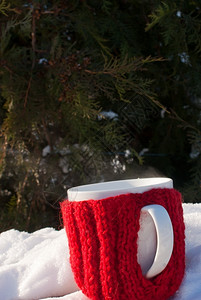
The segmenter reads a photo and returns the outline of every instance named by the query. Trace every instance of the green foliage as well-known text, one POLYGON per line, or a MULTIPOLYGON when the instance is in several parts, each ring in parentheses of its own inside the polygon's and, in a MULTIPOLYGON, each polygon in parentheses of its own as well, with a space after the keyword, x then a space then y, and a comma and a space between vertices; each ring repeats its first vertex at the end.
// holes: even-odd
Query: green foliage
POLYGON ((5 0, 2 0, 0 4, 0 13, 5 15, 6 16, 7 16, 6 11, 8 11, 10 7, 10 4, 7 4, 5 0))
POLYGON ((1 131, 0 140, 1 150, 0 154, 1 188, 0 201, 2 230, 12 227, 31 230, 44 226, 58 226, 59 203, 66 195, 66 190, 73 185, 120 178, 128 175, 127 169, 135 168, 136 161, 155 166, 165 175, 173 178, 177 187, 185 193, 192 186, 195 196, 184 198, 190 201, 199 201, 200 186, 199 182, 200 174, 198 169, 200 157, 200 107, 201 91, 199 82, 201 71, 201 28, 200 13, 201 9, 199 1, 126 1, 105 0, 97 1, 30 1, 12 0, 0 2, 0 121, 1 131), (150 148, 144 157, 140 153, 143 148, 150 148), (107 116, 105 112, 112 112, 114 116, 107 116))
MULTIPOLYGON (((163 2, 157 6, 153 13, 149 15, 151 22, 147 24, 146 28, 145 30, 147 31, 151 29, 151 28, 157 24, 162 24, 166 25, 167 23, 167 19, 168 21, 171 16, 176 13, 177 9, 176 4, 172 2, 169 6, 166 2, 163 2)), ((170 32, 171 34, 171 30, 169 30, 170 32)))

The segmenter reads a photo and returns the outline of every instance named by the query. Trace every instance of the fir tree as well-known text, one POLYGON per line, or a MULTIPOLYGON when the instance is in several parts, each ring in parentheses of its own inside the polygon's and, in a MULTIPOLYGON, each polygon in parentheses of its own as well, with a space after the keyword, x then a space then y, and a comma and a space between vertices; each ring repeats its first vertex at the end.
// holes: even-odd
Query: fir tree
POLYGON ((121 178, 121 173, 133 168, 136 161, 154 165, 166 175, 173 178, 177 187, 182 188, 193 186, 195 191, 189 201, 199 201, 200 185, 199 169, 194 167, 192 181, 189 180, 189 172, 195 160, 200 160, 199 149, 196 158, 189 158, 192 153, 191 147, 198 149, 200 144, 200 105, 199 101, 201 92, 199 83, 201 42, 200 31, 200 5, 198 1, 188 3, 184 1, 122 1, 109 0, 93 1, 16 1, 12 1, 0 3, 0 97, 1 151, 0 155, 1 175, 1 197, 0 201, 2 230, 12 227, 30 230, 49 225, 59 226, 58 215, 59 203, 66 195, 66 190, 69 186, 115 178, 121 178), (145 147, 150 149, 143 158, 138 154, 145 147), (105 112, 112 112, 109 118, 105 112))

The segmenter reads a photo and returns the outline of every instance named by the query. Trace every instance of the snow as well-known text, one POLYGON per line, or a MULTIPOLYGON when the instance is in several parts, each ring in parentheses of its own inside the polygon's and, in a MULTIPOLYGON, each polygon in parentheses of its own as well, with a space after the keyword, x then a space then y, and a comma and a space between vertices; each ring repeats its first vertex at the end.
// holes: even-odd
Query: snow
POLYGON ((180 61, 183 63, 191 66, 190 62, 190 58, 188 54, 185 52, 181 52, 183 53, 179 53, 178 56, 180 57, 180 61))
POLYGON ((38 65, 39 64, 48 63, 48 60, 46 58, 43 58, 39 59, 38 65))
MULTIPOLYGON (((74 281, 69 262, 69 256, 68 243, 64 229, 58 231, 52 228, 44 228, 33 233, 21 232, 13 229, 4 232, 0 234, 0 300, 59 300, 87 300, 87 297, 82 294, 78 289, 74 281)), ((200 282, 201 274, 201 204, 183 204, 184 216, 186 231, 186 270, 184 279, 179 290, 170 300, 201 300, 201 286, 200 282)))
POLYGON ((42 151, 42 156, 45 157, 49 154, 51 153, 51 149, 49 145, 48 145, 45 147, 44 148, 42 151))
POLYGON ((177 11, 176 14, 177 17, 181 18, 182 13, 180 12, 182 11, 177 11))
POLYGON ((165 109, 161 109, 160 114, 162 119, 163 118, 165 117, 166 110, 165 109))
POLYGON ((108 111, 101 111, 98 116, 98 119, 101 120, 105 118, 108 119, 112 119, 117 120, 118 118, 118 114, 117 114, 114 112, 110 110, 108 111))
POLYGON ((149 148, 144 148, 139 152, 139 156, 145 156, 143 155, 147 152, 149 152, 149 148))

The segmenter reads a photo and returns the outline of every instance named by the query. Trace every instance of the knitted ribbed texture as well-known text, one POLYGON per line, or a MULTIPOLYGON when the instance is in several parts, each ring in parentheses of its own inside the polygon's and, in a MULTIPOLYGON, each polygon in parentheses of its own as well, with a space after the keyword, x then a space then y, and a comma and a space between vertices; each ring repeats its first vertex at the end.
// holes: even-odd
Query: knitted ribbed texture
POLYGON ((181 202, 181 196, 179 192, 173 189, 153 189, 141 194, 126 194, 99 200, 92 200, 73 202, 66 200, 61 203, 61 208, 63 219, 69 242, 70 254, 70 261, 75 280, 77 284, 84 294, 93 300, 133 300, 137 299, 146 300, 163 300, 167 299, 176 292, 180 285, 184 275, 185 263, 185 242, 183 214, 181 202), (163 206, 168 212, 172 222, 174 233, 174 246, 172 256, 165 270, 155 277, 151 279, 146 279, 142 274, 141 268, 137 261, 137 242, 139 227, 139 221, 141 208, 150 204, 158 204, 163 206))

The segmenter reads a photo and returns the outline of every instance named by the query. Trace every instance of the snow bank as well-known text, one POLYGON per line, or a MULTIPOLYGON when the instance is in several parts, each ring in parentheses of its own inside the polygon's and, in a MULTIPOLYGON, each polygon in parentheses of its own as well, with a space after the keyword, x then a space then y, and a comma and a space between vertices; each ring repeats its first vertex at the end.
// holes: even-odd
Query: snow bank
POLYGON ((11 300, 24 299, 24 300, 44 298, 50 296, 59 296, 67 294, 77 290, 77 287, 74 281, 70 266, 68 261, 69 255, 67 244, 67 239, 64 230, 58 231, 51 228, 46 228, 30 234, 25 232, 20 232, 15 230, 11 230, 4 232, 0 235, 0 300, 11 300))
MULTIPOLYGON (((78 289, 74 281, 69 262, 69 258, 68 243, 64 229, 57 231, 51 228, 45 228, 31 234, 24 232, 20 232, 13 229, 2 233, 0 236, 0 300, 57 300, 88 300, 78 289)), ((201 204, 183 204, 185 224, 186 226, 186 273, 182 284, 179 290, 171 300, 201 300, 201 286, 200 282, 201 274, 201 204)))

